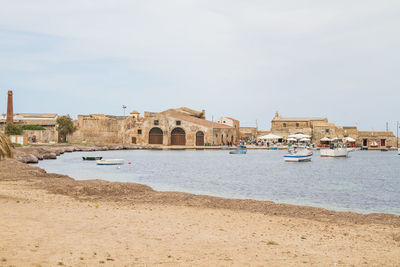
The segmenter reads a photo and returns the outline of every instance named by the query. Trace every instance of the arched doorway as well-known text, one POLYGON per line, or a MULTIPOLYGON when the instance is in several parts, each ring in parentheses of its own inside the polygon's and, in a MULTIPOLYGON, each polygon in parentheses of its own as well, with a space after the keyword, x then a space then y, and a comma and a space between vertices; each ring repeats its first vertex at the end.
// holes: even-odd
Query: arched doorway
POLYGON ((149 133, 149 144, 163 144, 163 132, 160 128, 156 127, 155 127, 151 129, 149 133))
POLYGON ((204 146, 204 133, 202 131, 198 131, 196 134, 196 146, 204 146))
POLYGON ((173 129, 171 133, 171 145, 185 145, 186 143, 185 132, 182 128, 176 127, 178 128, 173 129))

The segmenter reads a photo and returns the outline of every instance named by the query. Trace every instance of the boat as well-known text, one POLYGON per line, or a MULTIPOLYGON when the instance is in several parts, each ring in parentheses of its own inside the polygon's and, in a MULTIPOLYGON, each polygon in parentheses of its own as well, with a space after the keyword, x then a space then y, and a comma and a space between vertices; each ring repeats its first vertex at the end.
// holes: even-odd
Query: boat
POLYGON ((89 161, 102 160, 102 157, 98 156, 94 156, 96 157, 82 157, 83 160, 89 161))
POLYGON ((97 160, 96 163, 98 165, 123 165, 124 163, 124 159, 106 159, 104 160, 97 160))
POLYGON ((372 148, 377 148, 378 147, 378 143, 375 141, 374 140, 370 146, 372 148))
POLYGON ((389 149, 383 148, 379 149, 383 152, 387 152, 388 150, 389 149))
POLYGON ((338 138, 334 138, 329 141, 329 147, 327 148, 321 148, 320 152, 320 156, 323 157, 347 157, 350 150, 347 148, 346 144, 342 142, 342 139, 338 138))
POLYGON ((288 154, 284 155, 284 160, 287 162, 306 162, 311 161, 313 154, 313 152, 306 147, 300 147, 294 146, 290 148, 289 147, 288 154))
POLYGON ((246 146, 242 145, 238 145, 240 146, 237 146, 236 150, 232 150, 228 153, 231 154, 245 154, 247 153, 247 149, 246 146))
POLYGON ((398 148, 398 155, 400 155, 400 148, 398 148))

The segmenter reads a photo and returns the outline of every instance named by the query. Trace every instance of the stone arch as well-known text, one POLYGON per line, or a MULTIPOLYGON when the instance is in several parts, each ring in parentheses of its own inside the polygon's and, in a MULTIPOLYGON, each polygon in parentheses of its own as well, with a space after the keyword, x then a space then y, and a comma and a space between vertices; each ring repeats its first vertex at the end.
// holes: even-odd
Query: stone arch
POLYGON ((204 132, 200 131, 196 132, 196 146, 204 146, 204 132))
POLYGON ((182 128, 178 127, 176 128, 174 128, 171 133, 171 145, 186 145, 186 136, 185 132, 182 128))
POLYGON ((153 127, 149 132, 149 144, 163 144, 163 132, 160 128, 156 127, 153 127))

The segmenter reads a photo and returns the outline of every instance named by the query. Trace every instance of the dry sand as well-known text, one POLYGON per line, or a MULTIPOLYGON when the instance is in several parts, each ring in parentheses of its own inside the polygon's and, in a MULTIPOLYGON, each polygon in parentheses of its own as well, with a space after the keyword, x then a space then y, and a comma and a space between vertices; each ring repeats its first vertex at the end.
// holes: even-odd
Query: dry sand
POLYGON ((173 192, 157 192, 147 186, 128 183, 113 183, 102 181, 76 181, 66 176, 46 173, 42 170, 13 160, 0 161, 0 266, 57 266, 61 263, 66 266, 154 266, 158 265, 175 266, 304 266, 400 266, 400 216, 384 214, 363 215, 354 213, 335 212, 317 208, 275 204, 271 202, 227 199, 173 192))

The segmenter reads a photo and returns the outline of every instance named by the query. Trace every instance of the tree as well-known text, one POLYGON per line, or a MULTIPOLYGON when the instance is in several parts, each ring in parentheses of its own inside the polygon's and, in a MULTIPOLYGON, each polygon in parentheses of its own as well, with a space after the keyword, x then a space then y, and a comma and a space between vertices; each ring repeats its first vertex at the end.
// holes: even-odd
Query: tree
POLYGON ((18 125, 11 123, 7 123, 5 127, 5 134, 8 135, 21 135, 23 131, 22 127, 19 125, 18 125))
POLYGON ((13 147, 9 138, 9 137, 2 133, 0 133, 0 160, 1 160, 5 157, 9 157, 9 158, 13 157, 12 147, 13 149, 13 147))
POLYGON ((71 119, 68 114, 67 116, 62 116, 58 117, 57 122, 57 130, 59 134, 59 135, 63 141, 67 141, 66 140, 67 135, 72 134, 74 131, 75 133, 76 128, 73 123, 72 119, 71 119))

